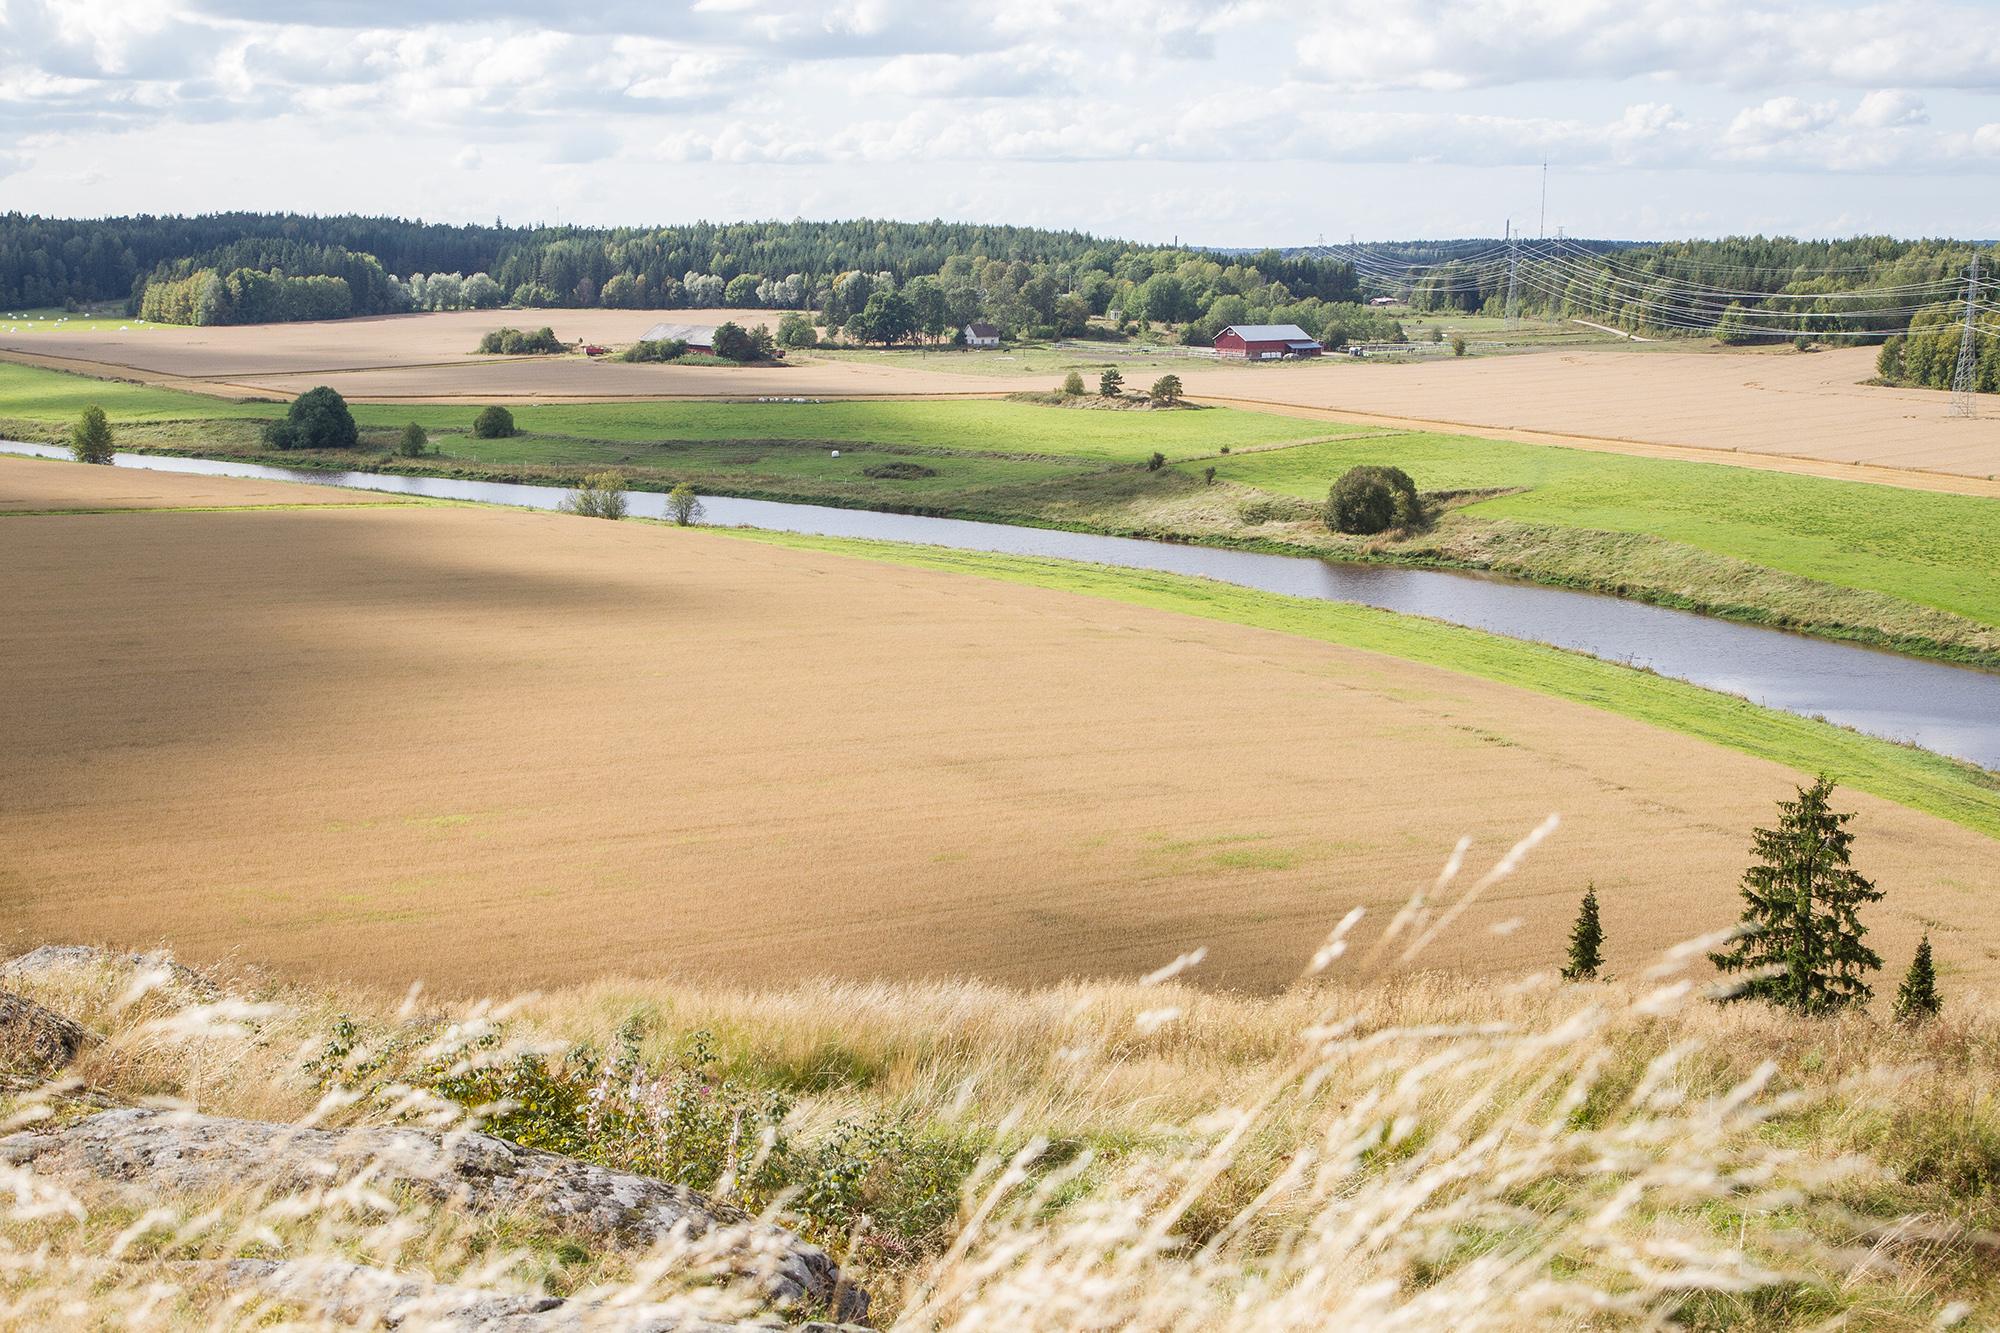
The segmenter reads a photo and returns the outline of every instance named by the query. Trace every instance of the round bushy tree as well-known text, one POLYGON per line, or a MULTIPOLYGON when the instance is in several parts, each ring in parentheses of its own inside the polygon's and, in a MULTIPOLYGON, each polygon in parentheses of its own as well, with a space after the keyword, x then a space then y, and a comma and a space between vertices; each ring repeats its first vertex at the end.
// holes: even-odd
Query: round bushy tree
POLYGON ((1395 527, 1413 527, 1423 515, 1413 480, 1399 468, 1361 464, 1348 470, 1332 485, 1325 507, 1325 521, 1332 530, 1351 535, 1373 535, 1395 527))
POLYGON ((320 386, 305 392, 290 406, 283 431, 272 437, 272 442, 281 448, 334 449, 355 447, 358 443, 358 429, 349 408, 340 394, 330 387, 320 386))
POLYGON ((507 438, 518 433, 510 410, 494 404, 483 409, 474 420, 473 431, 475 437, 484 439, 507 438))
POLYGON ((413 421, 407 424, 401 436, 399 451, 402 455, 411 457, 420 456, 426 452, 429 444, 427 432, 421 424, 413 421))

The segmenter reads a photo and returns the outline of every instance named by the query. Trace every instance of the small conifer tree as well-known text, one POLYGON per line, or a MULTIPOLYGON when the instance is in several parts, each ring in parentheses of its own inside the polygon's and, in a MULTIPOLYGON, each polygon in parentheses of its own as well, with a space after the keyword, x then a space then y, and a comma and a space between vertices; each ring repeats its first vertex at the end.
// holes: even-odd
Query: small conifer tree
POLYGON ((1593 883, 1588 885, 1570 936, 1568 963, 1562 970, 1563 979, 1573 981, 1597 980, 1602 961, 1601 947, 1604 937, 1593 883))
POLYGON ((1921 940, 1909 969, 1899 988, 1895 1001, 1894 1016, 1898 1022, 1913 1025, 1919 1024, 1938 1014, 1942 1002, 1935 985, 1935 973, 1931 947, 1926 933, 1921 940))
POLYGON ((1746 904, 1742 932, 1726 949, 1711 953, 1711 961, 1724 972, 1750 974, 1727 998, 1757 998, 1807 1014, 1824 1014, 1873 996, 1864 975, 1881 967, 1881 958, 1866 946, 1858 908, 1884 896, 1849 864, 1852 835, 1844 826, 1852 814, 1831 811, 1832 781, 1823 775, 1809 787, 1800 787, 1797 800, 1780 802, 1781 819, 1776 829, 1757 829, 1752 836, 1756 861, 1743 875, 1741 891, 1746 904))
POLYGON ((1115 398, 1122 396, 1123 375, 1113 367, 1101 372, 1099 388, 1100 397, 1115 398))

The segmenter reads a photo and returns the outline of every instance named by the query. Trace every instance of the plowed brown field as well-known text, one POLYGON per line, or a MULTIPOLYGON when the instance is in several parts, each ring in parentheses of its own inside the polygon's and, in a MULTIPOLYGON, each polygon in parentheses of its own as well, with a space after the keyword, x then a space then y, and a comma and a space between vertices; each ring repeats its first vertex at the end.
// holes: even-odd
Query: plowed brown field
MULTIPOLYGON (((1662 946, 1732 920, 1748 832, 1798 777, 1783 768, 1551 698, 1365 653, 1086 597, 650 525, 483 508, 321 506, 300 509, 0 516, 0 792, 0 948, 47 940, 166 941, 194 960, 236 951, 290 971, 489 992, 616 971, 738 978, 1130 975, 1207 944, 1206 981, 1244 987, 1280 986, 1351 905, 1382 909, 1429 879, 1461 833, 1480 869, 1553 810, 1564 827, 1445 936, 1430 962, 1503 974, 1554 958, 1584 882, 1600 886, 1615 967, 1630 972, 1662 946)), ((1922 920, 1956 922, 1938 948, 1968 979, 2000 977, 2000 926, 1984 908, 1995 844, 1957 826, 1851 793, 1863 867, 1890 891, 1872 918, 1884 954, 1906 957, 1922 920)), ((96 470, 0 458, 0 492, 60 510, 101 495, 96 470)), ((225 482, 163 475, 144 479, 160 505, 195 503, 225 482)))

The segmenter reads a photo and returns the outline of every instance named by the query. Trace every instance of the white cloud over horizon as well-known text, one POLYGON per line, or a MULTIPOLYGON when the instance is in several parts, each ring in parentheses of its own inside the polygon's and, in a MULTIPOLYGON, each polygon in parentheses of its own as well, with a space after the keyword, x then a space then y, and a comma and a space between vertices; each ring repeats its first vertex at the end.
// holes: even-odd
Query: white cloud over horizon
POLYGON ((636 224, 734 216, 940 216, 1078 226, 1109 234, 1249 245, 1352 232, 1367 236, 1487 234, 1538 196, 1541 160, 1553 163, 1549 222, 1576 234, 1642 236, 1757 230, 2000 234, 2000 31, 1977 5, 1944 0, 1898 4, 1744 0, 1410 0, 1403 3, 1132 0, 1114 12, 1076 0, 953 10, 928 0, 610 0, 574 14, 519 0, 297 0, 277 19, 256 0, 0 0, 0 207, 65 214, 264 208, 636 224))

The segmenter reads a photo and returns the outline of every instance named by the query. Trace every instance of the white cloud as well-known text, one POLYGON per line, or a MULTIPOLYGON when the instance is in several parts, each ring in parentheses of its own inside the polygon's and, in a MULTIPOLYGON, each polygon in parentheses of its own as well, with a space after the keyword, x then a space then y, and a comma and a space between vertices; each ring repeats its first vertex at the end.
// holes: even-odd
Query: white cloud
POLYGON ((1827 177, 1822 196, 1853 195, 1853 173, 1961 179, 2000 156, 1992 114, 1965 90, 2000 90, 2000 35, 1962 0, 1396 0, 1326 0, 1307 6, 1258 0, 1054 0, 1029 5, 943 6, 932 0, 605 0, 583 7, 534 0, 256 0, 0 0, 0 133, 10 206, 118 211, 161 207, 182 188, 195 208, 278 204, 320 188, 306 163, 339 150, 372 164, 368 177, 403 182, 394 207, 438 216, 455 207, 516 207, 500 177, 520 178, 530 208, 552 191, 639 217, 713 215, 733 199, 766 214, 881 212, 899 170, 924 216, 957 204, 1012 218, 1186 210, 1224 226, 1261 215, 1257 197, 1364 169, 1398 173, 1403 193, 1343 196, 1341 207, 1403 218, 1412 209, 1492 212, 1491 189, 1440 186, 1551 159, 1566 173, 1681 172, 1670 203, 1635 201, 1626 215, 1654 225, 1726 216, 1759 173, 1827 177), (268 147, 255 156, 192 148, 206 125, 257 135, 268 147), (1113 198, 1103 185, 1115 164, 1156 173, 1140 194, 1113 198), (642 182, 593 165, 637 158, 658 165, 642 182), (1222 175, 1264 182, 1245 199, 1201 184, 1222 175), (428 174, 440 160, 458 168, 445 184, 428 174))
POLYGON ((1838 104, 1831 101, 1808 103, 1796 97, 1787 96, 1769 99, 1758 106, 1745 108, 1734 117, 1726 133, 1727 143, 1748 147, 1760 147, 1786 143, 1825 128, 1834 122, 1839 112, 1838 104))
POLYGON ((1901 90, 1878 90, 1868 94, 1862 99, 1852 117, 1855 124, 1866 128, 1881 129, 1900 128, 1925 124, 1930 120, 1922 98, 1901 90))

